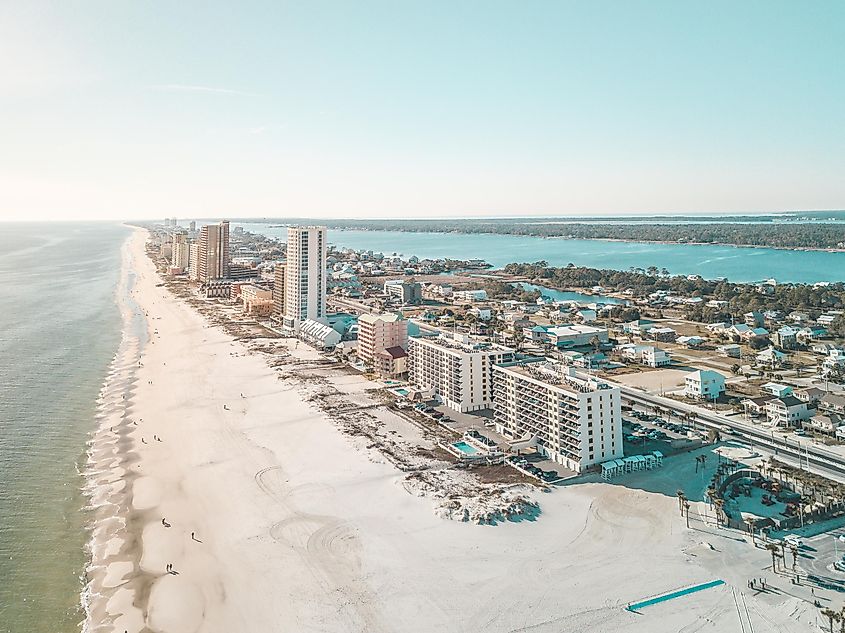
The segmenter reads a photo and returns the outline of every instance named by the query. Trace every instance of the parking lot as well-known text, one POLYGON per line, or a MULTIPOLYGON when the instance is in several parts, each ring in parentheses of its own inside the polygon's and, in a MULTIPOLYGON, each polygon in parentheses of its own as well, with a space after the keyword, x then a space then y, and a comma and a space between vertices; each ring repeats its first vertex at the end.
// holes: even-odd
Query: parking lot
POLYGON ((672 421, 638 410, 626 411, 623 417, 623 444, 625 454, 642 454, 657 450, 666 455, 676 452, 681 447, 677 445, 683 441, 690 441, 687 427, 677 422, 672 421))

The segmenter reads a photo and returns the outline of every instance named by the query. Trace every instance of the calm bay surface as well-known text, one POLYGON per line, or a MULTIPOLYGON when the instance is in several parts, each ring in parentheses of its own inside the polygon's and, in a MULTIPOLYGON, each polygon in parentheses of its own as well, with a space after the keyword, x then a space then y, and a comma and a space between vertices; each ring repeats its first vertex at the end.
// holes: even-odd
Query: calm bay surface
MULTIPOLYGON (((711 245, 671 244, 593 240, 579 240, 491 234, 427 233, 348 230, 329 230, 329 242, 335 246, 433 258, 483 259, 498 268, 512 262, 532 262, 544 260, 553 266, 564 266, 569 263, 596 268, 627 270, 632 267, 665 269, 674 274, 698 274, 710 279, 724 277, 732 281, 751 282, 774 278, 781 282, 813 283, 819 281, 845 281, 845 252, 805 251, 711 245)), ((286 228, 266 223, 240 224, 249 231, 286 239, 286 228)))
POLYGON ((119 344, 121 322, 114 296, 120 272, 120 247, 130 230, 114 224, 4 224, 0 240, 0 453, 0 633, 69 633, 79 631, 81 579, 86 561, 85 501, 79 491, 84 482, 79 472, 85 459, 86 442, 94 425, 96 401, 109 364, 119 344))

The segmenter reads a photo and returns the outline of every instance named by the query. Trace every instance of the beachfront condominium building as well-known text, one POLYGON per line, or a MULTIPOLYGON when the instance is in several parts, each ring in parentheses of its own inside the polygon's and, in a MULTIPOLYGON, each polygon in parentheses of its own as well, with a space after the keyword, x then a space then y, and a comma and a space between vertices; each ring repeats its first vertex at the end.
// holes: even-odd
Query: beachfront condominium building
POLYGON ((206 225, 201 227, 197 241, 198 245, 198 262, 196 278, 201 282, 228 277, 230 262, 229 235, 229 222, 224 220, 215 225, 206 225))
POLYGON ((592 465, 623 457, 621 399, 619 388, 590 376, 579 376, 573 368, 546 361, 542 362, 516 362, 494 366, 494 415, 496 431, 515 442, 525 441, 534 445, 549 458, 574 471, 580 472, 592 465))
POLYGON ((358 319, 358 357, 365 363, 373 367, 379 355, 388 348, 399 347, 407 351, 408 347, 408 336, 407 321, 399 314, 387 313, 389 314, 363 314, 358 319))
POLYGON ((195 281, 199 280, 199 245, 195 240, 189 244, 189 278, 195 281))
POLYGON ((300 323, 308 319, 323 322, 326 316, 326 288, 327 244, 325 227, 289 227, 288 232, 285 273, 285 310, 283 323, 286 328, 298 332, 300 323))
POLYGON ((171 262, 174 267, 184 270, 188 269, 190 264, 190 244, 188 240, 187 231, 183 230, 176 230, 172 236, 172 257, 171 262))
POLYGON ((274 303, 273 312, 274 319, 282 320, 284 316, 285 310, 285 263, 277 262, 274 267, 274 281, 272 298, 274 303))
POLYGON ((452 409, 463 412, 489 408, 493 405, 493 368, 495 364, 513 361, 515 351, 504 346, 483 342, 473 342, 468 337, 457 335, 453 337, 442 335, 436 338, 409 338, 408 360, 409 382, 420 390, 433 392, 433 396, 452 409))

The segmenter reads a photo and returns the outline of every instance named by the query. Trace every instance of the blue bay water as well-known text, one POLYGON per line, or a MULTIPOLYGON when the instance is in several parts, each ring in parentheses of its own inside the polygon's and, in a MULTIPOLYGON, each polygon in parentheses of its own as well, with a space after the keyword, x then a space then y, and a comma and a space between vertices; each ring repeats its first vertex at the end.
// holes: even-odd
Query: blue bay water
MULTIPOLYGON (((772 277, 781 282, 845 281, 845 252, 803 251, 710 245, 670 244, 582 240, 489 234, 433 233, 346 230, 329 230, 329 243, 338 246, 433 258, 484 259, 498 268, 512 262, 531 262, 543 260, 554 266, 564 266, 569 263, 596 268, 627 270, 632 267, 666 269, 675 274, 699 274, 708 279, 723 277, 739 282, 761 281, 772 277)), ((264 223, 250 223, 241 225, 247 230, 267 235, 285 238, 287 229, 264 223)))
POLYGON ((78 631, 82 616, 79 606, 86 538, 79 470, 84 459, 85 443, 94 425, 95 405, 107 368, 119 344, 121 323, 114 294, 120 271, 120 247, 130 230, 113 224, 0 224, 0 440, 0 633, 69 633, 78 631))

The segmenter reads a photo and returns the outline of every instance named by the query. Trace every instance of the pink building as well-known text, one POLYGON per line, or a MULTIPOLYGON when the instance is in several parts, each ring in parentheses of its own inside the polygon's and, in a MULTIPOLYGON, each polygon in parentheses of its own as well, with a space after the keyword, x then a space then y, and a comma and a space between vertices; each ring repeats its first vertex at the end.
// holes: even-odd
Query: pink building
POLYGON ((381 353, 388 349, 397 347, 407 351, 408 343, 407 321, 401 315, 395 314, 384 314, 380 315, 364 314, 359 317, 358 322, 359 327, 358 334, 358 354, 360 359, 374 368, 381 353))

